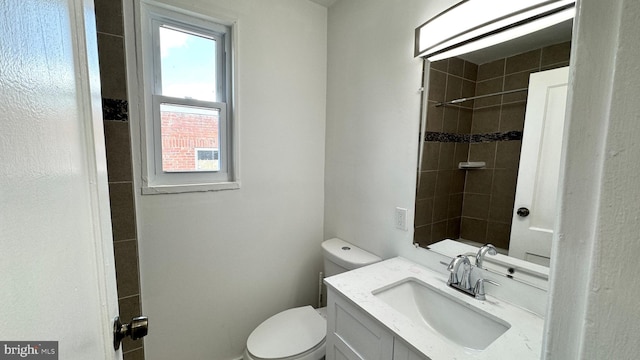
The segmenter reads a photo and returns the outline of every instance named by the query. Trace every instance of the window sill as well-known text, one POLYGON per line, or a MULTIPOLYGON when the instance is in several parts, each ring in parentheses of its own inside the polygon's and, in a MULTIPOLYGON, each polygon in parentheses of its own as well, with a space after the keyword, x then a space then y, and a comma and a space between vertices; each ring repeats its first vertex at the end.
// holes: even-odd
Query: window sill
POLYGON ((147 186, 142 186, 142 195, 176 194, 181 193, 204 192, 230 190, 235 190, 240 189, 240 182, 222 182, 218 183, 195 184, 181 185, 169 185, 147 186))

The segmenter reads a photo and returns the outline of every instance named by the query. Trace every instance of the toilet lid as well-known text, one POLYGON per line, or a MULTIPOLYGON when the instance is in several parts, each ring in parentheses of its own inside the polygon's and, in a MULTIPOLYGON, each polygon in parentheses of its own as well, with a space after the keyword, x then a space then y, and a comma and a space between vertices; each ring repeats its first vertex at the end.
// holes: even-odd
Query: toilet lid
POLYGON ((326 320, 310 306, 305 306, 286 310, 271 317, 258 326, 251 334, 247 341, 247 350, 255 357, 266 359, 283 358, 297 355, 305 352, 313 348, 325 339, 326 331, 326 320))

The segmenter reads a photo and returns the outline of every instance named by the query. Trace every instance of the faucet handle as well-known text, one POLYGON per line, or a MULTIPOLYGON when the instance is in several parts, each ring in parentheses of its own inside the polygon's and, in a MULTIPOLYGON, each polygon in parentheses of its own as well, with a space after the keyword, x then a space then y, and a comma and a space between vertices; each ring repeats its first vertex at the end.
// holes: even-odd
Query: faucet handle
POLYGON ((500 286, 500 284, 492 280, 483 278, 481 278, 477 280, 476 285, 474 289, 474 294, 476 299, 482 301, 486 300, 484 285, 485 283, 489 283, 496 286, 500 286))

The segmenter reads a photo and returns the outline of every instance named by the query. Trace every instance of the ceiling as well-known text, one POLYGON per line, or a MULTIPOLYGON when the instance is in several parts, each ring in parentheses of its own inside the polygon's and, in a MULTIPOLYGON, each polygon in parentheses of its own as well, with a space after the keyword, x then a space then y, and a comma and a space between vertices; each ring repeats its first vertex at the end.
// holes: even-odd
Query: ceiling
POLYGON ((311 1, 321 5, 328 8, 329 7, 334 4, 337 0, 311 0, 311 1))
POLYGON ((507 57, 526 52, 532 49, 537 49, 551 45, 571 40, 573 19, 566 21, 536 32, 493 46, 458 56, 458 57, 476 64, 483 64, 498 59, 507 57))

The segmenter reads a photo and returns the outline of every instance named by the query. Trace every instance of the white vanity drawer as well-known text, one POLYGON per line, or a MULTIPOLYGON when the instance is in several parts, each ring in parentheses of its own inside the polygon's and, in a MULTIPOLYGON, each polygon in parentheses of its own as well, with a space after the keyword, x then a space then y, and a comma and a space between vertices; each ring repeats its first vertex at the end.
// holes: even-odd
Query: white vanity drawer
POLYGON ((393 335, 346 300, 329 290, 328 300, 327 360, 339 359, 356 360, 388 360, 393 358, 393 335))
POLYGON ((419 354, 406 345, 400 340, 396 337, 394 340, 394 351, 393 360, 429 360, 427 357, 419 354))

